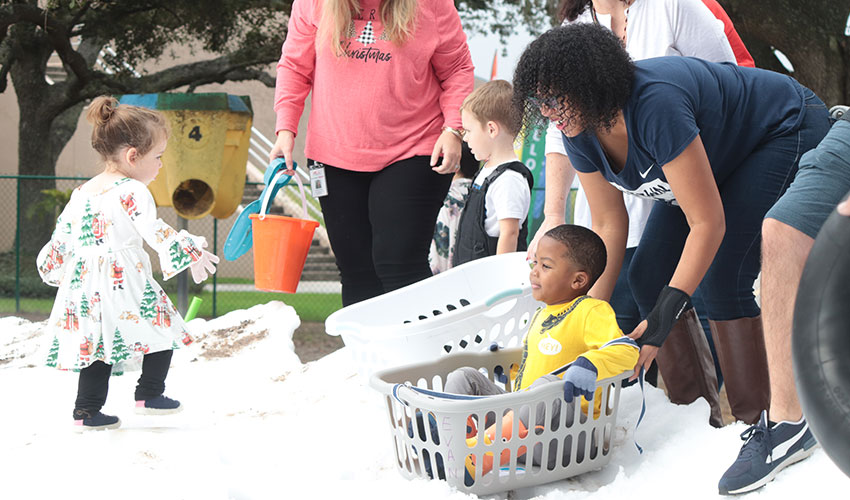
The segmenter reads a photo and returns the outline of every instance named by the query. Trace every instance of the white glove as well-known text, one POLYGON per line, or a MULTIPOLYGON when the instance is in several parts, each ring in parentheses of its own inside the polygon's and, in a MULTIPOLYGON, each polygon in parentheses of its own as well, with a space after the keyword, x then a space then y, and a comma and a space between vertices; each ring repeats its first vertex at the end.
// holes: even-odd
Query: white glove
POLYGON ((201 257, 195 262, 190 265, 190 268, 193 280, 197 285, 207 279, 209 275, 215 274, 216 270, 215 264, 216 264, 221 260, 217 256, 205 250, 201 250, 201 257))

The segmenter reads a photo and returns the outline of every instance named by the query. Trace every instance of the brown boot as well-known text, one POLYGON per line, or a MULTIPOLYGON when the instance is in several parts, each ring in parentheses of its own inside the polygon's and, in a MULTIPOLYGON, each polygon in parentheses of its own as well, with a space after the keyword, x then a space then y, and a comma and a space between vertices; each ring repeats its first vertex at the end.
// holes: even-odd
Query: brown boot
POLYGON ((737 419, 749 424, 755 424, 759 419, 761 412, 769 408, 770 398, 770 389, 763 329, 760 315, 755 317, 723 321, 709 321, 710 326, 732 413, 737 419))
POLYGON ((674 325, 670 334, 658 352, 656 360, 670 400, 676 404, 689 404, 703 396, 710 405, 710 414, 709 423, 715 427, 722 427, 722 419, 718 393, 716 372, 706 337, 694 309, 689 309, 674 325))

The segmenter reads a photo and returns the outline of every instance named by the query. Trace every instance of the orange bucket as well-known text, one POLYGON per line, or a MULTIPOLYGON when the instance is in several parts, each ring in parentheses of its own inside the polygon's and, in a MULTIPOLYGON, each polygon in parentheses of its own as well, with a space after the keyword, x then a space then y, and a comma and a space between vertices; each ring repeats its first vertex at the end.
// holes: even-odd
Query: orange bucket
POLYGON ((252 222, 255 287, 260 290, 290 293, 295 293, 303 270, 315 230, 320 224, 316 221, 266 214, 262 220, 258 214, 251 214, 250 218, 252 222))

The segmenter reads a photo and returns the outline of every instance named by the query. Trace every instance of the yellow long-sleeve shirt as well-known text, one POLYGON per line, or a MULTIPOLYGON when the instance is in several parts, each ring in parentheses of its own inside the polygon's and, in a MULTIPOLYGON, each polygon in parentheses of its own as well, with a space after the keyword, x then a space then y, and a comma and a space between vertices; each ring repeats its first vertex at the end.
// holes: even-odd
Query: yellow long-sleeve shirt
MULTIPOLYGON (((597 380, 604 379, 634 368, 639 356, 637 344, 624 336, 617 324, 614 311, 607 302, 586 296, 581 296, 568 303, 548 306, 537 313, 533 319, 525 339, 522 359, 514 390, 521 390, 530 386, 536 379, 572 362, 580 355, 596 366, 598 373, 597 380), (621 338, 623 342, 610 342, 621 338)), ((600 390, 595 397, 598 405, 600 390)))

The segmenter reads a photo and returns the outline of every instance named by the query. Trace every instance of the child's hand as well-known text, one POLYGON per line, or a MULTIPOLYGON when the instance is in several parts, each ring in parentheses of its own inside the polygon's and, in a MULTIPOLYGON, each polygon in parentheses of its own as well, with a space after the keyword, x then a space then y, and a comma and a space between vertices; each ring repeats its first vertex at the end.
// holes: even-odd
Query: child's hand
POLYGON ((564 398, 567 403, 572 402, 575 397, 583 396, 588 400, 592 400, 596 387, 596 383, 598 371, 594 365, 584 357, 578 357, 567 369, 564 375, 564 398))
POLYGON ((198 284, 206 280, 208 276, 213 274, 217 271, 215 266, 220 260, 217 256, 205 250, 201 250, 201 257, 195 262, 190 265, 191 274, 194 282, 198 284))

